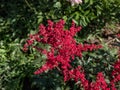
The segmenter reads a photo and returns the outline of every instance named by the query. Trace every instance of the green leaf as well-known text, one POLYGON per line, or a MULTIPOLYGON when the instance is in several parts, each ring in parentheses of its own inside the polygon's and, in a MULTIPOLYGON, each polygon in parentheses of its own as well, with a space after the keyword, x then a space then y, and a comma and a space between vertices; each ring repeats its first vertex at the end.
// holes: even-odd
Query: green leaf
POLYGON ((88 10, 84 12, 85 17, 86 16, 89 15, 90 11, 91 10, 88 10))
POLYGON ((53 7, 58 8, 62 7, 61 6, 61 3, 60 2, 56 2, 53 7))
POLYGON ((85 3, 88 3, 90 1, 88 0, 84 0, 85 3))
POLYGON ((90 1, 90 5, 94 4, 93 3, 93 0, 88 0, 90 1))

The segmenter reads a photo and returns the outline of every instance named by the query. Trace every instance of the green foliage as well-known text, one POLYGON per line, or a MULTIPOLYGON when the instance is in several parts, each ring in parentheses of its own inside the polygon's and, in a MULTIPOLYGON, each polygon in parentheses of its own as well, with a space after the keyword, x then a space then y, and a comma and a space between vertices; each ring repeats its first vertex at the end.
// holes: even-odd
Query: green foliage
MULTIPOLYGON (((78 42, 83 42, 86 36, 81 38, 79 38, 80 35, 82 36, 86 33, 87 35, 91 28, 99 28, 103 27, 105 23, 110 21, 111 20, 119 21, 120 19, 120 11, 119 13, 120 7, 120 1, 118 0, 84 0, 82 4, 74 6, 71 6, 71 4, 65 0, 51 0, 53 1, 47 0, 1 0, 0 3, 0 89, 3 90, 29 90, 37 88, 37 90, 41 90, 40 87, 44 90, 48 90, 49 87, 52 90, 69 90, 71 83, 69 86, 62 81, 62 77, 60 75, 56 70, 52 72, 47 72, 48 77, 44 74, 38 79, 39 76, 35 76, 34 77, 33 72, 44 63, 45 63, 45 56, 43 56, 39 54, 33 50, 31 50, 26 53, 25 53, 21 50, 22 46, 21 46, 25 40, 25 39, 28 34, 28 33, 32 33, 36 32, 37 29, 38 31, 38 26, 41 22, 42 23, 46 24, 47 19, 50 19, 54 21, 57 21, 62 18, 63 19, 67 22, 66 27, 67 28, 70 24, 71 20, 75 21, 77 25, 82 25, 84 29, 82 33, 75 37, 78 42), (27 82, 28 80, 27 85, 26 84, 26 80, 27 82), (48 82, 44 82, 47 81, 48 79, 48 82)), ((89 60, 85 62, 87 62, 92 60, 96 61, 96 58, 103 59, 102 61, 101 59, 101 64, 103 64, 105 60, 102 58, 101 54, 106 55, 107 58, 108 56, 108 61, 114 58, 112 53, 112 58, 111 57, 105 50, 99 52, 95 52, 98 54, 91 55, 90 53, 89 57, 85 56, 89 53, 85 54, 84 55, 84 59, 89 60)), ((97 67, 98 63, 94 62, 90 62, 84 65, 86 65, 92 67, 97 67)), ((76 90, 77 86, 72 84, 72 88, 76 88, 73 90, 76 90)), ((93 71, 87 71, 88 67, 84 66, 86 67, 86 71, 91 73, 93 71)), ((90 76, 90 79, 95 77, 90 76)))

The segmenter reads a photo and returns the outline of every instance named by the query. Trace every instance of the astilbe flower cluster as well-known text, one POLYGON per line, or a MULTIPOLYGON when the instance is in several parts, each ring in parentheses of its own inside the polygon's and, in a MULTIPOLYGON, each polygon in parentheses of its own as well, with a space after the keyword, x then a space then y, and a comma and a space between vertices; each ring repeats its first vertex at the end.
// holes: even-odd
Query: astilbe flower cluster
MULTIPOLYGON (((85 44, 77 43, 74 38, 75 34, 82 29, 80 28, 82 27, 77 27, 73 21, 72 24, 69 30, 64 30, 64 26, 65 24, 64 20, 60 20, 60 21, 55 23, 50 20, 48 20, 48 25, 46 26, 45 27, 42 23, 39 27, 39 29, 38 33, 34 34, 29 36, 29 38, 26 43, 27 44, 24 44, 23 50, 26 51, 28 50, 29 46, 31 46, 37 50, 41 53, 46 55, 47 59, 45 64, 33 73, 36 74, 40 74, 48 70, 51 70, 55 68, 59 68, 59 71, 63 74, 64 80, 65 82, 71 80, 69 79, 73 79, 76 82, 80 81, 81 82, 80 86, 81 86, 86 90, 101 90, 99 89, 106 90, 110 90, 110 88, 108 88, 108 86, 104 78, 104 76, 102 72, 99 72, 96 78, 96 82, 90 82, 86 79, 84 70, 81 66, 77 66, 75 69, 71 64, 71 61, 72 63, 74 59, 75 61, 75 57, 77 57, 81 58, 84 51, 90 51, 98 49, 102 47, 101 45, 89 44, 85 44), (36 46, 34 46, 34 42, 36 42, 50 45, 50 50, 44 49, 40 47, 36 46)), ((117 81, 115 79, 116 77, 118 81, 120 79, 118 75, 120 74, 118 74, 120 70, 119 71, 120 64, 117 62, 114 66, 115 70, 114 68, 113 72, 114 79, 111 83, 113 88, 114 86, 114 84, 113 83, 117 81)))
MULTIPOLYGON (((118 59, 113 65, 113 70, 111 74, 112 78, 110 82, 111 88, 111 90, 117 90, 115 84, 120 81, 120 48, 118 51, 118 59)), ((120 34, 115 35, 118 37, 116 38, 120 38, 120 34)))
POLYGON ((99 72, 96 77, 96 82, 90 82, 89 87, 90 88, 84 90, 88 90, 102 90, 100 89, 105 90, 117 90, 116 86, 115 85, 116 83, 120 81, 120 60, 117 60, 113 65, 113 69, 111 73, 111 77, 113 78, 110 79, 110 83, 106 83, 106 81, 102 72, 99 72))
POLYGON ((102 72, 100 72, 97 74, 96 81, 97 82, 92 82, 91 81, 90 86, 88 90, 102 90, 100 89, 105 90, 110 90, 110 88, 108 88, 108 86, 105 80, 104 76, 102 72))
POLYGON ((119 80, 120 82, 120 60, 116 61, 118 62, 115 62, 114 66, 113 64, 114 68, 111 75, 112 75, 112 79, 110 83, 111 85, 112 90, 117 90, 115 86, 115 85, 119 80))
POLYGON ((115 35, 118 37, 116 38, 120 38, 120 34, 115 35))

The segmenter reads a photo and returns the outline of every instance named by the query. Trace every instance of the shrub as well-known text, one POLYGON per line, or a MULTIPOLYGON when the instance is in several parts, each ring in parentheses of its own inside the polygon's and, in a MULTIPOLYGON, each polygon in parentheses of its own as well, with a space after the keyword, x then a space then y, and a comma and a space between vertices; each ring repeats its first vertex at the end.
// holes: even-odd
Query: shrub
MULTIPOLYGON (((32 88, 33 87, 37 87, 41 90, 41 85, 43 89, 47 87, 49 88, 54 85, 55 90, 58 88, 63 87, 67 88, 66 87, 67 84, 71 84, 68 86, 72 86, 76 89, 76 85, 70 83, 73 81, 71 81, 66 84, 65 83, 61 81, 61 75, 58 71, 56 72, 56 70, 52 72, 52 71, 47 74, 50 78, 43 74, 39 79, 35 76, 33 76, 33 71, 37 68, 41 66, 44 62, 41 62, 46 58, 45 55, 42 56, 33 50, 32 52, 31 48, 26 54, 21 51, 21 47, 18 45, 20 44, 24 41, 28 33, 35 33, 35 31, 40 23, 42 23, 46 24, 46 20, 48 19, 52 19, 53 21, 57 21, 62 18, 66 21, 66 29, 70 26, 70 22, 73 20, 78 25, 82 25, 84 30, 82 30, 80 35, 78 34, 80 36, 84 35, 84 33, 89 33, 86 31, 90 31, 92 27, 98 28, 103 26, 105 22, 109 22, 109 20, 120 20, 119 18, 120 12, 119 14, 120 5, 119 1, 115 0, 95 0, 84 0, 81 4, 72 6, 71 7, 71 3, 65 0, 53 0, 52 2, 49 0, 42 0, 44 1, 38 0, 34 1, 34 0, 29 1, 25 0, 17 1, 9 0, 3 1, 5 0, 1 0, 0 3, 0 8, 1 6, 0 13, 0 65, 0 88, 8 90, 12 89, 13 90, 18 90, 23 89, 24 86, 26 86, 24 81, 30 81, 28 89, 32 88), (45 84, 42 83, 45 83, 43 79, 50 81, 45 84), (49 82, 53 83, 49 85, 49 82), (54 73, 57 73, 56 76, 54 73), (57 86, 54 84, 57 83, 57 86), (58 77, 60 78, 58 81, 58 77), (55 79, 52 78, 55 77, 55 79)), ((101 63, 99 64, 94 61, 90 63, 87 62, 87 59, 85 62, 89 63, 84 65, 84 62, 79 65, 83 65, 85 69, 85 72, 94 72, 90 70, 89 70, 87 66, 99 66, 100 70, 94 69, 96 75, 98 70, 99 71, 103 70, 102 64, 106 63, 104 58, 102 58, 104 60, 99 62, 101 63)), ((83 52, 83 60, 87 58, 89 62, 92 59, 97 60, 99 56, 98 57, 98 53, 94 55, 89 56, 84 54, 87 52, 83 52)), ((110 64, 108 60, 107 65, 110 66, 110 71, 112 67, 111 62, 113 63, 114 59, 110 55, 106 52, 104 52, 105 55, 109 55, 105 58, 110 59, 110 64)), ((74 67, 75 66, 74 64, 78 65, 77 59, 79 58, 75 58, 74 62, 72 63, 74 67)), ((82 38, 75 36, 76 40, 81 42, 83 38, 82 38)), ((95 75, 91 76, 86 79, 90 79, 95 80, 95 75)), ((49 48, 46 44, 45 47, 42 43, 38 43, 45 48, 49 48)), ((101 53, 103 54, 103 52, 100 53, 99 54, 101 58, 101 53)), ((107 75, 104 72, 105 76, 107 75)), ((89 52, 86 53, 89 54, 89 52)), ((112 50, 107 50, 110 51, 112 50)))
MULTIPOLYGON (((30 39, 28 39, 26 44, 24 46, 23 50, 26 51, 27 51, 29 46, 31 46, 37 50, 41 53, 46 55, 47 59, 44 65, 36 71, 35 70, 35 74, 40 74, 48 70, 52 70, 52 69, 56 68, 61 72, 59 73, 63 74, 64 80, 65 82, 70 80, 72 79, 76 82, 80 81, 80 87, 82 87, 86 90, 91 89, 95 89, 99 90, 100 88, 103 89, 108 90, 110 89, 105 80, 104 76, 102 72, 97 72, 97 75, 96 82, 89 82, 86 78, 84 70, 81 66, 72 64, 74 61, 76 57, 82 58, 82 53, 89 50, 91 51, 102 47, 100 45, 96 45, 92 44, 93 45, 83 44, 77 44, 77 43, 73 38, 73 37, 80 29, 80 27, 76 27, 74 23, 72 23, 72 25, 69 30, 64 30, 64 21, 62 20, 54 24, 53 22, 49 20, 48 22, 48 26, 46 28, 45 26, 41 24, 39 28, 39 32, 33 35, 30 35, 30 39), (34 45, 35 42, 41 43, 45 45, 47 44, 51 46, 50 47, 49 50, 43 48, 36 44, 34 45)), ((113 88, 115 88, 114 84, 112 87, 113 88)), ((118 81, 120 80, 118 79, 117 79, 118 81)))

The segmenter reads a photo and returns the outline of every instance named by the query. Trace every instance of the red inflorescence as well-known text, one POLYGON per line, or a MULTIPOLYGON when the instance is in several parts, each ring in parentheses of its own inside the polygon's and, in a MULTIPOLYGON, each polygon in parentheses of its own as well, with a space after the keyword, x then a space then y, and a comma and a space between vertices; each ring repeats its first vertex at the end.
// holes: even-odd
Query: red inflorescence
MULTIPOLYGON (((29 46, 33 46, 33 47, 34 48, 40 52, 46 55, 47 57, 46 63, 44 65, 34 72, 34 74, 40 74, 47 70, 51 70, 56 67, 59 68, 63 75, 64 79, 64 81, 67 81, 71 79, 75 80, 77 83, 77 81, 81 81, 81 86, 86 90, 101 90, 99 89, 106 90, 111 90, 109 89, 107 84, 102 73, 103 72, 98 73, 96 82, 89 82, 85 77, 85 73, 82 67, 80 66, 76 67, 78 68, 73 68, 71 64, 71 63, 74 59, 76 56, 80 58, 82 57, 82 52, 86 51, 90 51, 98 49, 102 47, 101 45, 89 44, 80 44, 75 41, 74 37, 77 32, 81 30, 81 27, 77 27, 73 21, 72 24, 69 30, 64 30, 64 24, 65 24, 64 20, 60 20, 60 21, 55 23, 50 20, 48 20, 48 25, 46 26, 45 27, 42 23, 39 27, 39 32, 33 35, 30 35, 30 36, 23 48, 24 51, 27 51, 29 46), (34 46, 33 45, 34 43, 35 42, 51 45, 50 50, 43 49, 40 47, 34 46)), ((115 79, 116 78, 118 78, 120 81, 120 75, 118 75, 119 71, 120 64, 117 62, 114 66, 115 70, 113 71, 114 75, 112 76, 114 76, 114 80, 110 83, 112 84, 113 87, 114 85, 112 83, 117 81, 115 79)))
POLYGON ((113 79, 111 80, 111 84, 112 90, 117 90, 115 87, 115 83, 119 81, 120 81, 120 60, 116 61, 118 62, 114 62, 116 63, 112 66, 114 66, 114 70, 112 71, 112 75, 113 79))
POLYGON ((120 38, 120 34, 117 34, 117 38, 120 38))

